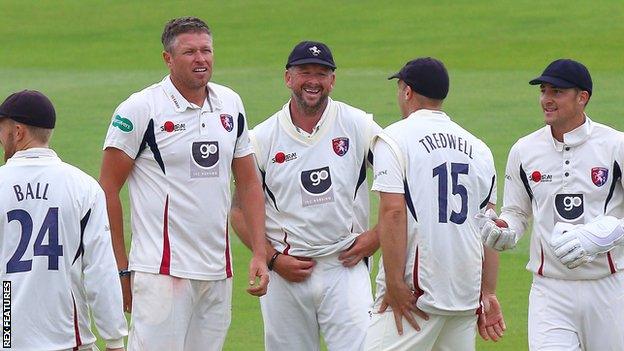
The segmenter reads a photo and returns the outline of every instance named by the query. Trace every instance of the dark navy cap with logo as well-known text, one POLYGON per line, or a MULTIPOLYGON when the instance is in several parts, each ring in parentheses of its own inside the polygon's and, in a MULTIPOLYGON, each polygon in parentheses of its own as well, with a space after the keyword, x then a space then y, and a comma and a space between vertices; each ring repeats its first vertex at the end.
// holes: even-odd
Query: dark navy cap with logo
POLYGON ((56 115, 55 110, 51 102, 45 95, 38 91, 32 90, 25 90, 11 94, 0 106, 0 118, 6 117, 23 124, 48 129, 53 129, 55 125, 56 115))
POLYGON ((387 79, 397 78, 403 80, 412 90, 421 95, 434 99, 443 100, 447 96, 449 89, 449 77, 446 69, 442 62, 434 58, 428 57, 414 59, 410 61, 398 72, 387 79))
POLYGON ((313 63, 323 65, 335 70, 336 66, 331 52, 328 46, 320 42, 310 41, 303 41, 295 46, 289 56, 286 66, 287 69, 294 66, 313 63))
POLYGON ((573 88, 575 87, 588 92, 591 97, 593 84, 589 71, 582 63, 569 59, 558 59, 549 64, 544 71, 542 75, 530 81, 529 84, 536 85, 544 83, 548 83, 558 88, 573 88))

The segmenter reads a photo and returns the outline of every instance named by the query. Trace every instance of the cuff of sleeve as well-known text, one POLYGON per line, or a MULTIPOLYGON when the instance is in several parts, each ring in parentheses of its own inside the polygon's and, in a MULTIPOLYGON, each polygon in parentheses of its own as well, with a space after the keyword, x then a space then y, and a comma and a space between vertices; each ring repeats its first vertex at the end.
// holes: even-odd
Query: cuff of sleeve
POLYGON ((122 348, 124 347, 124 343, 123 336, 122 338, 110 340, 106 340, 105 343, 106 343, 106 347, 111 349, 118 348, 122 348))

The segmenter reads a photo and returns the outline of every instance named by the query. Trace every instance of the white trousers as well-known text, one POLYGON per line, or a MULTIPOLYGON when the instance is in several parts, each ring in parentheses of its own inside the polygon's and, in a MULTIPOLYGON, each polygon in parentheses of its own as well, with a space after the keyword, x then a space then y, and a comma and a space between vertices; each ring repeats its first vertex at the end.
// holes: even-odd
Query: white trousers
POLYGON ((617 273, 607 277, 595 280, 580 280, 574 281, 554 279, 535 275, 533 281, 529 299, 529 346, 531 351, 624 351, 624 273, 617 273))
POLYGON ((230 324, 231 316, 231 304, 232 282, 231 278, 215 281, 205 281, 185 279, 164 275, 139 272, 134 272, 132 286, 133 300, 131 326, 129 331, 128 346, 128 351, 153 351, 157 350, 180 351, 216 351, 221 350, 230 324))
POLYGON ((365 344, 365 351, 410 351, 414 350, 423 351, 475 351, 476 325, 477 315, 429 315, 429 319, 425 320, 415 315, 414 316, 421 330, 417 332, 403 317, 403 335, 398 334, 393 312, 389 310, 383 313, 373 312, 365 344))
POLYGON ((361 262, 354 267, 345 268, 335 255, 315 259, 316 264, 311 275, 306 281, 299 283, 289 282, 274 272, 270 272, 270 281, 267 294, 260 299, 265 329, 265 350, 270 351, 320 351, 320 332, 323 336, 329 351, 357 351, 362 349, 369 321, 368 309, 372 303, 372 296, 369 272, 365 264, 361 262))

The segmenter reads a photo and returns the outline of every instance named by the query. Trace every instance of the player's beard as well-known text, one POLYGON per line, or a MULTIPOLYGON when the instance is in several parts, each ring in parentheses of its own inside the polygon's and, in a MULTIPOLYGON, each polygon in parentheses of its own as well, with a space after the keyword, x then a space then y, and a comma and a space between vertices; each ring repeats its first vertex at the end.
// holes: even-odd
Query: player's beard
POLYGON ((309 104, 303 97, 302 89, 298 91, 293 91, 293 94, 292 94, 299 109, 301 111, 306 115, 316 115, 320 110, 324 108, 327 104, 329 93, 322 89, 321 95, 317 102, 313 104, 309 104))

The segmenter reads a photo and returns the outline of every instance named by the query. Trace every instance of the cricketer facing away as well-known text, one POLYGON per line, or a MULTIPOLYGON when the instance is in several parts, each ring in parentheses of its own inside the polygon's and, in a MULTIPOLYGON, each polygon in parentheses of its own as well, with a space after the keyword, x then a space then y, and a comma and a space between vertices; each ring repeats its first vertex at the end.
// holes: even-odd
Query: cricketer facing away
MULTIPOLYGON (((569 59, 559 59, 547 66, 542 75, 530 81, 530 85, 540 85, 540 102, 546 126, 518 140, 512 147, 507 161, 504 197, 504 204, 500 218, 508 228, 500 228, 490 220, 485 222, 482 229, 486 244, 500 250, 513 248, 533 217, 533 227, 530 244, 530 259, 527 267, 534 275, 529 300, 529 346, 531 350, 584 350, 595 351, 624 350, 624 255, 624 231, 621 220, 624 215, 624 191, 621 168, 624 163, 624 134, 590 119, 584 111, 592 95, 593 88, 590 73, 583 64, 569 59)), ((489 214, 492 219, 497 218, 493 212, 489 214)))
MULTIPOLYGON (((361 350, 369 321, 368 310, 372 301, 371 285, 366 259, 376 251, 379 245, 377 231, 368 229, 369 199, 365 172, 371 161, 370 144, 373 136, 381 130, 370 114, 328 97, 334 87, 336 66, 330 49, 321 42, 305 41, 295 46, 288 58, 285 74, 285 84, 291 91, 291 98, 281 109, 250 132, 265 191, 267 227, 267 254, 271 283, 267 294, 260 299, 265 331, 265 346, 267 350, 309 351, 320 350, 319 339, 322 334, 329 350, 361 350)), ((232 214, 233 226, 245 242, 248 235, 238 206, 245 203, 241 197, 235 197, 232 214)))
POLYGON ((56 120, 54 107, 48 98, 38 91, 26 90, 10 95, 0 106, 0 139, 6 164, 0 168, 0 273, 3 283, 4 319, 3 348, 15 350, 96 350, 94 344, 96 339, 90 329, 92 312, 99 333, 106 343, 107 350, 123 350, 123 339, 127 334, 127 327, 122 305, 122 295, 110 238, 104 193, 95 180, 77 168, 63 162, 48 145, 56 120), (7 302, 10 313, 7 319, 7 302))
POLYGON ((376 137, 374 144, 374 178, 372 190, 380 193, 379 219, 378 224, 383 257, 377 278, 377 289, 371 324, 366 340, 366 350, 474 350, 476 327, 479 313, 479 332, 483 338, 497 340, 502 336, 505 326, 495 292, 498 263, 497 252, 483 247, 475 216, 488 208, 493 208, 496 201, 496 175, 492 154, 487 145, 454 122, 441 109, 449 90, 449 77, 443 63, 436 59, 428 57, 410 61, 389 79, 398 78, 397 101, 404 119, 391 125, 376 137), (485 308, 481 312, 481 300, 485 308))
POLYGON ((106 193, 114 248, 123 289, 125 310, 132 308, 132 320, 128 348, 134 350, 221 350, 231 320, 232 268, 228 234, 231 174, 235 177, 238 195, 244 205, 242 209, 248 224, 253 254, 249 269, 249 293, 259 296, 265 294, 268 283, 264 241, 264 204, 261 184, 258 180, 247 129, 245 113, 240 96, 229 88, 210 82, 213 68, 213 44, 211 32, 202 20, 192 17, 172 19, 166 24, 162 37, 164 60, 170 72, 163 80, 132 95, 115 110, 105 141, 100 181, 106 193), (121 203, 118 191, 128 180, 131 206, 132 243, 128 261, 125 251, 121 203), (128 271, 133 271, 131 283, 128 271))

